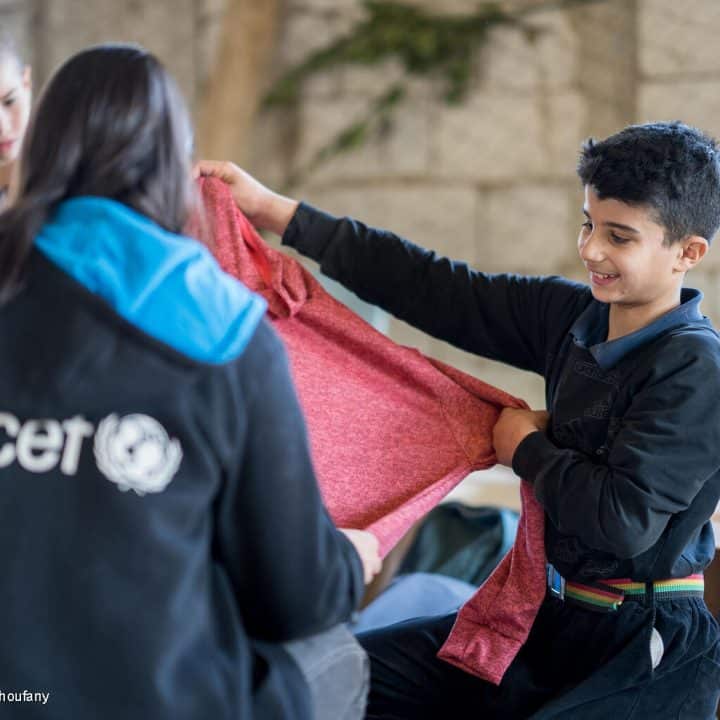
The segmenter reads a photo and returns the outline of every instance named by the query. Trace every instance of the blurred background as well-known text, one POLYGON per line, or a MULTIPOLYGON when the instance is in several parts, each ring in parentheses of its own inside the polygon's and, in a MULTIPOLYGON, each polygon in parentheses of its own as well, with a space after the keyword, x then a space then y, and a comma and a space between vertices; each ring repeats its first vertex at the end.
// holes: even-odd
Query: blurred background
MULTIPOLYGON (((584 280, 574 244, 581 219, 581 192, 573 172, 580 142, 588 136, 605 136, 632 122, 681 119, 720 136, 720 3, 713 0, 609 0, 480 2, 476 0, 408 0, 367 4, 353 0, 0 0, 0 23, 14 32, 34 71, 36 91, 60 61, 82 46, 108 40, 137 41, 159 54, 177 78, 196 117, 198 156, 238 161, 265 182, 330 211, 389 228, 417 242, 486 270, 546 274, 558 273, 584 280), (262 99, 288 73, 310 59, 314 62, 295 74, 294 98, 267 108, 262 99), (451 68, 442 61, 458 45, 451 68)), ((455 365, 540 407, 545 406, 541 380, 456 351, 366 307, 360 311, 395 339, 455 365)), ((705 292, 704 311, 720 323, 720 252, 716 250, 687 281, 705 292)))

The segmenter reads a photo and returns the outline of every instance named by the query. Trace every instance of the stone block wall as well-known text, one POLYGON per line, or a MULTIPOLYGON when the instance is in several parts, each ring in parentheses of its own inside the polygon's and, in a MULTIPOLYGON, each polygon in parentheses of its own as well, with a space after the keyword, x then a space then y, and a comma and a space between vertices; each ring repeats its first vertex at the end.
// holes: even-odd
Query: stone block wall
MULTIPOLYGON (((470 94, 462 105, 446 106, 439 83, 414 78, 391 131, 352 153, 332 160, 305 178, 291 192, 326 209, 395 230, 419 243, 489 271, 562 274, 584 279, 574 244, 581 219, 581 192, 573 172, 580 142, 589 135, 604 136, 633 121, 680 118, 720 135, 720 5, 714 0, 603 0, 566 10, 539 10, 542 0, 506 0, 510 6, 537 8, 526 19, 541 31, 532 39, 511 27, 493 31, 474 69, 470 94)), ((165 60, 196 110, 201 107, 208 81, 219 76, 217 47, 242 35, 225 22, 229 3, 260 14, 270 3, 259 0, 0 0, 0 23, 12 27, 34 63, 38 81, 42 81, 59 61, 81 46, 105 40, 133 40, 147 45, 165 60)), ((374 100, 402 76, 402 68, 393 60, 371 67, 338 67, 307 82, 298 107, 257 113, 226 151, 273 187, 281 188, 294 171, 307 165, 329 138, 366 111, 374 100)), ((281 0, 273 5, 278 18, 274 48, 259 80, 242 86, 228 72, 227 86, 213 88, 218 98, 241 87, 267 86, 282 70, 347 32, 365 16, 361 0, 281 0)), ((535 406, 543 405, 542 381, 529 374, 510 370, 451 348, 390 319, 387 327, 392 336, 522 396, 535 406)), ((716 249, 687 282, 705 290, 705 311, 720 324, 720 250, 716 249)), ((471 14, 479 0, 401 0, 437 13, 471 14)), ((214 120, 218 138, 220 129, 233 130, 232 116, 214 120)))
POLYGON ((215 55, 220 27, 226 0, 92 0, 0 0, 0 24, 13 32, 28 61, 32 63, 36 88, 40 87, 58 65, 73 52, 92 44, 115 41, 140 43, 155 52, 172 71, 191 107, 195 108, 215 55))

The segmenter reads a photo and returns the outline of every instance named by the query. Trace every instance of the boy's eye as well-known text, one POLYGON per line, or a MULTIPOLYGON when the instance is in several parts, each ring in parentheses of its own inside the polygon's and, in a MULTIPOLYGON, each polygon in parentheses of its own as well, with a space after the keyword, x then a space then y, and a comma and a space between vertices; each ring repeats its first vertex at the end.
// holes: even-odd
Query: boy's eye
POLYGON ((610 237, 613 242, 617 244, 624 244, 629 242, 631 241, 627 238, 617 235, 614 233, 610 233, 610 237))
POLYGON ((5 107, 9 107, 15 104, 17 98, 13 97, 12 98, 8 98, 4 100, 3 101, 3 106, 5 107))
POLYGON ((582 223, 581 227, 586 230, 592 230, 592 222, 588 221, 582 223))

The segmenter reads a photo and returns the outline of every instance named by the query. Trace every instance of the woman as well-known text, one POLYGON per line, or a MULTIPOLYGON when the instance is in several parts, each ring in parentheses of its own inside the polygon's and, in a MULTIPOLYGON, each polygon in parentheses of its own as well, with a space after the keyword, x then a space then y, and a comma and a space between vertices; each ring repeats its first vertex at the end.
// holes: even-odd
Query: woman
POLYGON ((0 217, 0 412, 0 598, 0 662, 3 691, 0 701, 42 702, 45 718, 166 719, 311 718, 308 666, 316 698, 319 683, 345 683, 346 691, 325 713, 338 718, 360 717, 364 706, 366 659, 343 626, 362 595, 363 571, 370 577, 379 563, 372 535, 350 531, 347 536, 334 529, 319 498, 302 421, 280 342, 263 319, 264 302, 221 271, 201 244, 180 235, 193 198, 190 168, 191 126, 177 88, 156 58, 140 48, 112 44, 77 53, 59 69, 40 98, 23 145, 12 204, 0 217), (317 662, 331 643, 340 663, 317 662))
POLYGON ((11 37, 5 33, 0 33, 0 207, 3 202, 9 186, 14 164, 18 156, 30 113, 31 97, 31 69, 29 65, 24 65, 11 37))

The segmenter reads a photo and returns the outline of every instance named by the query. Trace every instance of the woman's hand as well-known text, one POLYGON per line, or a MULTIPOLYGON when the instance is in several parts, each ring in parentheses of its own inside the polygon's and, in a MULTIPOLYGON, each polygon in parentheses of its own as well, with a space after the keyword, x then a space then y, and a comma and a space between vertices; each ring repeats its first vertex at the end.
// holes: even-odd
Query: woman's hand
POLYGON ((370 583, 380 570, 382 566, 382 561, 379 555, 379 542, 376 536, 370 532, 354 529, 339 529, 348 538, 355 548, 361 560, 364 573, 364 581, 366 585, 370 583))
POLYGON ((503 408, 498 420, 493 429, 493 443, 498 463, 510 467, 512 466, 512 459, 519 444, 527 435, 537 431, 545 431, 549 418, 548 412, 511 408, 503 408))
POLYGON ((232 162, 202 160, 197 162, 193 169, 193 176, 197 178, 202 176, 218 178, 228 185, 237 206, 258 229, 266 229, 279 235, 283 234, 298 206, 299 202, 275 193, 232 162))

